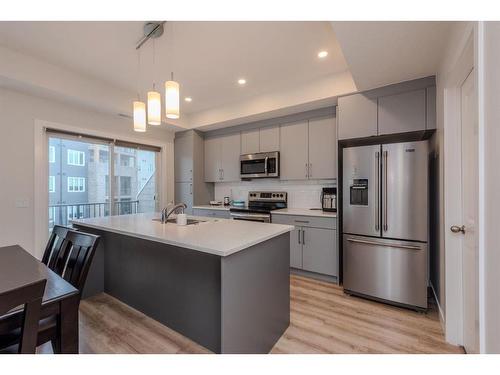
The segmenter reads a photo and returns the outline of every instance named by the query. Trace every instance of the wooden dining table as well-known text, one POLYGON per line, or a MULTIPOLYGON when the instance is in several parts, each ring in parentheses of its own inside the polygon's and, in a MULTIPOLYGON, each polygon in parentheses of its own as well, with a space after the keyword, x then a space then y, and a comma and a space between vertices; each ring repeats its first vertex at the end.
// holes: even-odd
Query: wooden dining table
MULTIPOLYGON (((0 294, 43 279, 47 280, 41 307, 40 319, 57 316, 57 334, 60 341, 60 347, 61 353, 72 354, 78 354, 79 346, 78 318, 79 294, 78 290, 18 245, 0 247, 0 294)), ((19 306, 0 317, 0 334, 9 332, 21 326, 23 315, 23 306, 19 306)))

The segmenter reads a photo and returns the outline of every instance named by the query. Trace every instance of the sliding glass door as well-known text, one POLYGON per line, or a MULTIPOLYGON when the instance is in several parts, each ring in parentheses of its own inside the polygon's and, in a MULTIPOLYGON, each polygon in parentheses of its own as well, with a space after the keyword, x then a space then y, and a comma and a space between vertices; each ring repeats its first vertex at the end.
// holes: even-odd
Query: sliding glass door
POLYGON ((48 139, 48 177, 49 205, 48 209, 49 225, 49 230, 55 225, 70 225, 72 219, 100 217, 105 216, 131 214, 143 212, 153 212, 157 210, 157 166, 159 152, 141 149, 137 147, 128 147, 118 146, 111 142, 103 142, 90 139, 79 138, 51 133, 48 139))

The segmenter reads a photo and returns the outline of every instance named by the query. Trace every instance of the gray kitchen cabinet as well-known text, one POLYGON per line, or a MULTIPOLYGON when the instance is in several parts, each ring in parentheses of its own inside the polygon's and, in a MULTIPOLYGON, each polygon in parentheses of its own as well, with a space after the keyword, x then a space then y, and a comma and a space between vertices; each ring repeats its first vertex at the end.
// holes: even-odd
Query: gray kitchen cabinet
POLYGON ((303 245, 302 265, 302 269, 308 271, 324 274, 332 276, 337 276, 338 260, 337 251, 336 234, 336 230, 331 230, 319 228, 304 228, 302 241, 303 245))
POLYGON ((356 94, 338 98, 337 114, 338 118, 338 139, 340 140, 345 139, 367 137, 377 135, 377 99, 361 94, 356 94))
POLYGON ((175 138, 174 145, 174 166, 175 182, 193 182, 193 149, 192 134, 183 134, 175 138))
POLYGON ((175 182, 175 203, 185 202, 188 207, 187 213, 191 214, 193 205, 207 204, 214 197, 214 189, 213 184, 206 183, 204 177, 204 138, 196 131, 191 130, 181 133, 177 133, 174 142, 174 152, 175 156, 174 160, 175 182))
POLYGON ((256 153, 260 151, 260 134, 259 129, 255 129, 247 131, 241 131, 241 154, 245 154, 256 153))
POLYGON ((260 128, 259 133, 259 141, 260 145, 259 152, 267 152, 280 151, 280 131, 279 126, 269 126, 271 127, 260 128))
POLYGON ((426 90, 426 118, 427 116, 426 125, 426 129, 436 129, 436 87, 434 86, 432 87, 428 87, 426 90))
POLYGON ((426 130, 426 89, 417 90, 378 98, 378 135, 401 133, 422 130, 426 130))
POLYGON ((224 135, 205 139, 205 182, 231 182, 240 180, 240 170, 239 159, 241 151, 240 140, 240 134, 239 133, 224 135))
POLYGON ((221 171, 220 160, 221 151, 218 138, 206 138, 204 144, 205 151, 204 156, 204 172, 205 170, 204 178, 206 182, 215 182, 220 180, 220 169, 221 171))
POLYGON ((337 152, 337 144, 335 124, 335 118, 329 117, 330 118, 316 119, 309 120, 309 131, 308 135, 309 151, 309 164, 308 177, 311 179, 329 179, 336 178, 337 152))
POLYGON ((303 180, 308 178, 308 121, 282 125, 280 128, 280 177, 284 180, 303 180))
POLYGON ((303 251, 301 239, 302 233, 302 228, 295 228, 290 234, 290 267, 296 268, 301 270, 303 266, 302 259, 303 255, 303 251))
POLYGON ((187 209, 185 209, 185 214, 192 214, 193 210, 193 186, 192 182, 179 182, 175 184, 175 202, 178 203, 182 202, 187 205, 187 209))
POLYGON ((231 182, 240 180, 240 163, 239 158, 241 154, 240 137, 240 133, 231 134, 220 137, 221 153, 221 180, 225 182, 231 182))

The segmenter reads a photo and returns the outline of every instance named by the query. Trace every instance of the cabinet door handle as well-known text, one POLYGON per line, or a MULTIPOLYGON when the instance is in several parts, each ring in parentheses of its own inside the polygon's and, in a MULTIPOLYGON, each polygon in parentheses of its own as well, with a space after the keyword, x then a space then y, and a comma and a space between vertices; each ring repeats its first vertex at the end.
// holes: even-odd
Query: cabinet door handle
POLYGON ((224 177, 224 169, 221 169, 221 178, 223 181, 224 177))
POLYGON ((307 179, 308 175, 308 163, 306 163, 305 166, 305 176, 307 179))
POLYGON ((301 244, 301 230, 299 229, 297 233, 298 233, 298 243, 301 244))
POLYGON ((313 177, 312 174, 312 163, 309 163, 309 167, 308 176, 309 178, 313 177))
POLYGON ((309 223, 309 221, 305 220, 295 220, 295 222, 300 223, 309 223))
POLYGON ((193 192, 193 186, 194 185, 190 184, 190 193, 192 196, 193 192))
POLYGON ((302 244, 305 245, 305 232, 306 231, 302 230, 302 244))

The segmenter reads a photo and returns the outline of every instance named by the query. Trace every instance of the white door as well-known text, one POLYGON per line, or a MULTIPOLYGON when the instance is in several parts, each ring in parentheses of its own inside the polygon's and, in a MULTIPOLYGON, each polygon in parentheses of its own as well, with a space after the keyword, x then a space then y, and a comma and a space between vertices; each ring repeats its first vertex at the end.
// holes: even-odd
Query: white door
POLYGON ((464 347, 468 353, 479 353, 479 330, 478 267, 478 171, 478 134, 475 80, 473 70, 461 86, 461 119, 462 141, 462 205, 464 231, 463 246, 463 324, 464 347))

